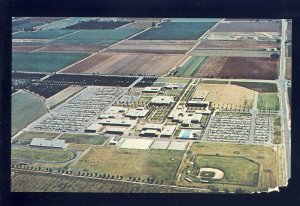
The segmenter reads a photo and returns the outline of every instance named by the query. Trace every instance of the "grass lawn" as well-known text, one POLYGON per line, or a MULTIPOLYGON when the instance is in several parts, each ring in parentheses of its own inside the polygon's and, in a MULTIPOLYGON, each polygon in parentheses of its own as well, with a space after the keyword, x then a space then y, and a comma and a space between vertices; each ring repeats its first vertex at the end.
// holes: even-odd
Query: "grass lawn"
POLYGON ((224 81, 212 80, 202 80, 202 83, 209 84, 228 84, 228 81, 224 81))
POLYGON ((13 159, 26 160, 31 160, 55 162, 64 162, 69 160, 73 158, 74 157, 74 153, 68 150, 56 149, 36 148, 32 147, 13 147, 11 151, 11 158, 13 159))
POLYGON ((172 89, 174 90, 169 89, 167 90, 166 91, 163 95, 162 93, 162 96, 179 96, 181 94, 182 90, 183 89, 172 89))
POLYGON ((262 94, 260 93, 258 97, 258 109, 267 110, 278 110, 279 108, 279 99, 277 95, 278 94, 266 93, 262 94))
POLYGON ((38 138, 53 139, 59 135, 60 134, 55 133, 41 132, 32 132, 26 131, 16 137, 13 141, 15 141, 12 143, 23 144, 29 144, 33 138, 38 138))
POLYGON ((141 180, 146 179, 149 177, 153 177, 155 180, 164 181, 164 183, 171 183, 173 180, 177 170, 179 166, 184 152, 180 151, 158 150, 138 150, 120 149, 116 149, 116 147, 108 146, 102 147, 94 147, 73 166, 73 171, 78 171, 95 172, 108 174, 113 175, 120 175, 127 179, 131 177, 141 178, 141 180))
POLYGON ((47 113, 47 110, 42 99, 32 94, 25 92, 21 91, 12 95, 11 117, 12 120, 11 125, 11 133, 12 137, 14 135, 29 124, 38 118, 47 113))
POLYGON ((65 54, 67 53, 41 52, 28 53, 24 52, 13 52, 12 55, 12 70, 15 71, 21 71, 44 72, 52 72, 57 71, 82 59, 88 56, 88 54, 76 53, 71 53, 65 54))
POLYGON ((214 180, 215 183, 222 183, 239 184, 252 186, 256 186, 258 182, 259 164, 254 163, 242 157, 222 156, 197 155, 197 157, 190 175, 194 180, 199 173, 199 169, 208 167, 209 168, 213 168, 218 169, 224 172, 224 178, 219 180, 214 180))
POLYGON ((87 144, 98 145, 102 145, 107 139, 107 137, 102 136, 98 135, 94 135, 76 134, 64 134, 58 138, 66 141, 66 143, 87 144))
POLYGON ((189 77, 193 76, 198 73, 204 63, 206 62, 207 58, 207 57, 198 56, 194 56, 180 68, 179 69, 175 76, 182 77, 189 77))

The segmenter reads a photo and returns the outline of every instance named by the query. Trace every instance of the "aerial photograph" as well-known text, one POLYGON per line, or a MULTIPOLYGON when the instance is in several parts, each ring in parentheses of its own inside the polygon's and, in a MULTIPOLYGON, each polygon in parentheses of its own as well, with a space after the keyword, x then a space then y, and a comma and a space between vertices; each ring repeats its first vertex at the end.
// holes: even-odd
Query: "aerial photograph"
POLYGON ((104 193, 206 193, 236 194, 245 193, 280 192, 281 187, 286 187, 291 176, 291 122, 292 20, 286 19, 187 18, 77 17, 12 17, 12 24, 11 167, 11 192, 81 192, 104 193))

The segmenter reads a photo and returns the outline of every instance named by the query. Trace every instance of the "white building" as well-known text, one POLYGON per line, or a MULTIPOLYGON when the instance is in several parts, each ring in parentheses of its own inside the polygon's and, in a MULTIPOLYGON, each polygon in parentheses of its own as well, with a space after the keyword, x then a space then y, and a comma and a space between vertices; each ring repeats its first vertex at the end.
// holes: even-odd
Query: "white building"
POLYGON ((30 146, 44 147, 57 148, 64 148, 65 142, 65 140, 51 139, 52 140, 40 138, 33 138, 30 144, 30 146))
POLYGON ((130 117, 136 118, 145 117, 149 111, 149 110, 144 109, 144 107, 139 107, 135 109, 129 109, 129 110, 125 115, 125 116, 130 117))
POLYGON ((169 104, 174 102, 174 97, 172 96, 156 96, 152 98, 150 102, 150 104, 159 105, 169 105, 169 104))
POLYGON ((143 90, 143 92, 148 93, 156 93, 160 91, 161 89, 161 87, 145 87, 143 90))
POLYGON ((176 128, 176 125, 168 125, 164 126, 164 127, 161 133, 161 137, 168 137, 172 136, 176 128))
POLYGON ((102 126, 96 123, 94 123, 92 124, 84 130, 84 132, 89 133, 95 133, 100 131, 102 127, 102 126))

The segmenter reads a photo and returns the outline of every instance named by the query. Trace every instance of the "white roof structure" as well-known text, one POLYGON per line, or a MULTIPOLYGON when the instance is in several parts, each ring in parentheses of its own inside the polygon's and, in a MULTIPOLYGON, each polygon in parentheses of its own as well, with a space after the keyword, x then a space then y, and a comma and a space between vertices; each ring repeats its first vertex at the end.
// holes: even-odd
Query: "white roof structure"
POLYGON ((33 138, 30 144, 30 146, 35 146, 46 147, 59 148, 63 148, 65 143, 65 140, 60 140, 54 139, 50 140, 41 138, 33 138))
POLYGON ((168 118, 170 118, 174 120, 172 121, 177 121, 186 124, 188 124, 192 122, 200 122, 200 121, 202 117, 201 111, 193 112, 194 113, 188 112, 187 112, 184 110, 179 110, 175 109, 169 114, 168 118))
POLYGON ((106 130, 106 132, 111 133, 124 133, 127 129, 128 128, 120 127, 108 127, 106 130))
POLYGON ((94 123, 92 124, 84 130, 87 131, 92 131, 96 132, 100 130, 102 127, 102 126, 96 123, 94 123))
POLYGON ((143 92, 149 92, 152 93, 150 92, 154 93, 159 92, 161 89, 161 87, 145 87, 143 90, 143 92))
POLYGON ((122 119, 102 119, 98 121, 99 124, 106 125, 115 125, 126 126, 130 126, 136 123, 136 120, 122 119))
POLYGON ((188 142, 172 141, 168 147, 168 150, 185 150, 187 147, 189 143, 190 142, 188 142))
POLYGON ((126 108, 122 107, 111 106, 110 108, 99 116, 100 119, 113 118, 117 118, 118 113, 121 112, 125 112, 126 110, 126 108))
POLYGON ((174 132, 176 128, 176 125, 166 125, 163 129, 161 133, 161 136, 171 136, 174 132))
POLYGON ((159 135, 159 131, 154 129, 145 129, 147 130, 143 130, 139 133, 142 135, 153 135, 158 136, 159 135))
POLYGON ((168 84, 164 86, 165 88, 170 89, 178 88, 179 86, 180 85, 172 84, 168 84))
POLYGON ((152 104, 169 104, 174 102, 174 97, 172 96, 156 96, 152 98, 150 102, 152 104))
POLYGON ((147 110, 142 107, 139 107, 135 109, 129 109, 129 110, 126 114, 126 116, 133 117, 145 117, 149 111, 150 110, 147 110))
POLYGON ((125 140, 121 146, 120 146, 121 148, 136 149, 148 149, 151 145, 153 142, 153 140, 147 139, 125 139, 125 140))
POLYGON ((162 130, 164 125, 162 124, 155 124, 147 123, 149 124, 145 124, 143 127, 143 131, 145 129, 147 129, 162 130))

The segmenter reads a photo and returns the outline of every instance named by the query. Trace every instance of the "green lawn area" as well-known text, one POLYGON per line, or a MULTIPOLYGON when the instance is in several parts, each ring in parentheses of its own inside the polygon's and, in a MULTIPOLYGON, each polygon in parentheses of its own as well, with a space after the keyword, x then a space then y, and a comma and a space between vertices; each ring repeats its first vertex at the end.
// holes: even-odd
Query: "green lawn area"
POLYGON ((192 78, 187 78, 171 77, 160 77, 154 82, 157 83, 188 83, 191 79, 192 78))
POLYGON ((35 52, 31 53, 21 52, 13 52, 12 55, 12 70, 15 71, 21 71, 44 72, 52 72, 57 71, 84 58, 88 56, 88 54, 76 53, 60 53, 48 52, 50 53, 44 52, 35 52))
POLYGON ((13 147, 11 153, 11 159, 28 160, 46 161, 53 162, 64 162, 69 160, 73 158, 75 154, 72 152, 67 150, 57 149, 36 148, 33 147, 13 147))
POLYGON ((273 142, 275 144, 280 144, 282 140, 281 124, 281 117, 278 115, 277 114, 274 118, 274 127, 273 142))
POLYGON ((200 56, 194 56, 180 68, 179 69, 175 76, 182 77, 190 77, 196 75, 199 71, 204 63, 206 62, 207 58, 208 57, 200 56))
POLYGON ((169 89, 167 90, 166 91, 163 95, 162 93, 162 96, 179 96, 181 94, 182 90, 183 89, 172 89, 174 90, 169 89))
POLYGON ((176 173, 181 161, 181 159, 184 153, 183 151, 157 150, 148 150, 126 149, 117 149, 116 147, 108 146, 101 147, 94 147, 90 149, 88 153, 79 160, 72 168, 73 171, 80 171, 91 172, 104 173, 106 174, 123 176, 126 181, 130 177, 140 178, 141 180, 149 178, 147 177, 152 177, 156 180, 162 181, 165 183, 172 183, 176 173))
POLYGON ((228 84, 228 81, 224 81, 212 80, 202 80, 202 83, 209 84, 228 84))
POLYGON ((41 132, 31 132, 27 131, 22 133, 15 138, 14 137, 13 143, 20 144, 29 144, 33 138, 38 138, 53 139, 60 134, 55 133, 41 132))
POLYGON ((107 139, 107 137, 102 136, 98 135, 94 135, 78 134, 64 134, 58 138, 66 141, 66 143, 87 144, 96 145, 102 145, 107 139))
POLYGON ((12 95, 11 117, 12 118, 11 129, 11 133, 12 137, 14 135, 29 124, 46 113, 47 113, 47 110, 43 101, 43 100, 36 96, 32 94, 25 92, 21 91, 12 95))
POLYGON ((278 94, 268 93, 260 93, 258 97, 258 109, 267 110, 278 110, 279 108, 279 99, 277 95, 278 94))
POLYGON ((205 168, 206 167, 218 169, 224 172, 224 178, 213 182, 218 183, 222 183, 239 184, 243 185, 256 186, 258 183, 259 165, 242 157, 223 156, 207 155, 198 155, 197 157, 190 175, 194 181, 198 181, 196 177, 200 172, 196 172, 201 168, 205 168))
POLYGON ((12 38, 17 39, 53 39, 69 34, 73 32, 76 32, 76 30, 64 30, 59 29, 55 30, 47 30, 32 32, 21 32, 14 34, 13 34, 12 38))

